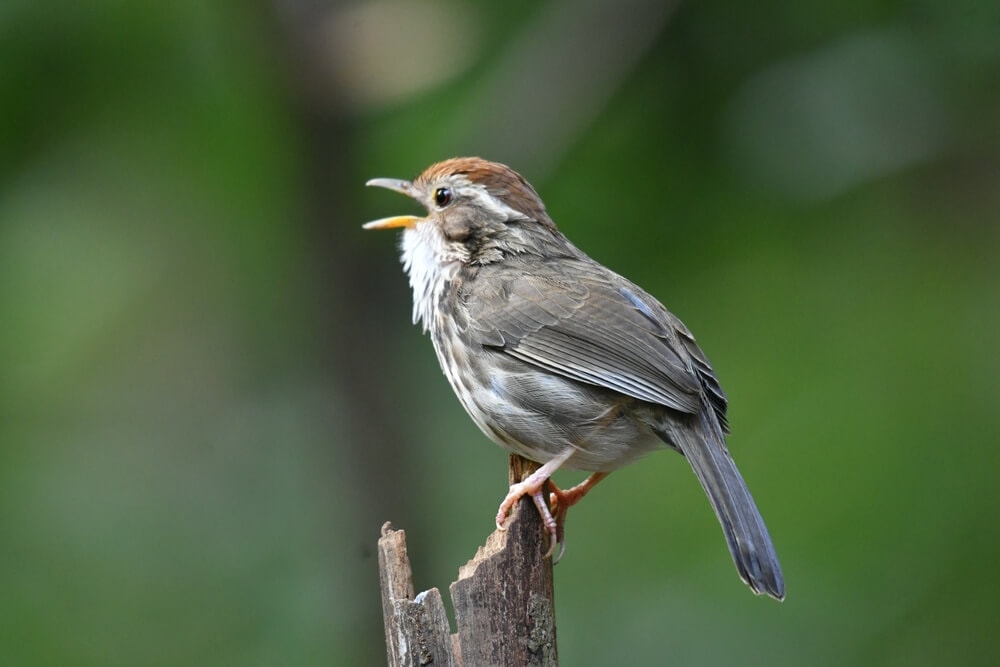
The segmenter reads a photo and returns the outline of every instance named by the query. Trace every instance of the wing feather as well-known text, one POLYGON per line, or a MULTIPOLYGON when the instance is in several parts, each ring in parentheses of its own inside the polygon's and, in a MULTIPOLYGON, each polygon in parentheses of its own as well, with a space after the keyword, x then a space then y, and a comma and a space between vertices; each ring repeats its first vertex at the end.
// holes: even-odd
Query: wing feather
MULTIPOLYGON (((481 275, 465 284, 473 286, 461 294, 469 335, 479 344, 503 350, 507 354, 556 374, 694 415, 701 409, 701 394, 705 391, 724 426, 726 401, 709 363, 684 325, 641 289, 589 260, 574 260, 568 268, 564 259, 558 271, 550 263, 531 274, 515 273, 498 264, 490 277, 481 275)), ((491 266, 478 267, 481 273, 491 273, 491 266)))

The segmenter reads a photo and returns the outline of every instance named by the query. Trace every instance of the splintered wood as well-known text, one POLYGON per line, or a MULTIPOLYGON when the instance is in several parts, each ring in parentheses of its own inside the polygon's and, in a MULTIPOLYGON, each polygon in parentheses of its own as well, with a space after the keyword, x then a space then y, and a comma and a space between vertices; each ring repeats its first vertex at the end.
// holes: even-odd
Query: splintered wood
MULTIPOLYGON (((543 556, 548 549, 547 536, 530 498, 521 498, 504 529, 493 532, 470 561, 459 569, 459 578, 449 587, 458 629, 452 634, 440 591, 434 588, 415 596, 404 531, 393 529, 390 523, 384 524, 378 546, 382 599, 389 667, 433 666, 466 667, 524 665, 552 667, 558 664, 556 646, 554 595, 551 559, 543 556)), ((519 457, 511 456, 511 479, 518 482, 538 466, 519 457)))

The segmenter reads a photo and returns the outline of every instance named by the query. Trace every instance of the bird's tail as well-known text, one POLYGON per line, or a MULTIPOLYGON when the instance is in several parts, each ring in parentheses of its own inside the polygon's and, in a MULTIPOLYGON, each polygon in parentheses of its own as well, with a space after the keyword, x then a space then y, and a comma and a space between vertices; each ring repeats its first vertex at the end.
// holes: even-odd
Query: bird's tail
POLYGON ((740 473, 726 448, 721 428, 708 406, 701 411, 701 429, 669 429, 660 435, 668 442, 676 446, 687 459, 705 491, 720 522, 737 569, 744 582, 757 594, 766 594, 779 600, 784 599, 784 581, 780 565, 772 542, 763 520, 740 473))

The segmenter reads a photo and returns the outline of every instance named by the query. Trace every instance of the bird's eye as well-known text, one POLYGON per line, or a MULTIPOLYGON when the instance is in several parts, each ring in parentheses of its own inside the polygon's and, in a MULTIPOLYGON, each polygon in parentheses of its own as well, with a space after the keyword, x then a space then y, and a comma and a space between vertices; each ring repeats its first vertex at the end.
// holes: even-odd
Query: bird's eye
POLYGON ((450 188, 445 187, 437 188, 434 194, 434 201, 437 207, 443 208, 450 204, 453 198, 453 194, 450 188))

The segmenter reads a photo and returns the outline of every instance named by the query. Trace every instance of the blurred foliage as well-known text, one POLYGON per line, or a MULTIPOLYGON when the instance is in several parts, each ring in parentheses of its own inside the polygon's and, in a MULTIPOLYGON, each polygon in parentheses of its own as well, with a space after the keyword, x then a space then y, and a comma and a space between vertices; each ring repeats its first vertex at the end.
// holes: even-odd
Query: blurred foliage
POLYGON ((0 591, 0 665, 381 664, 384 657, 374 546, 382 519, 409 529, 418 587, 446 586, 488 532, 506 480, 506 457, 467 420, 437 369, 429 343, 409 324, 408 292, 389 237, 361 232, 364 220, 410 211, 408 203, 361 187, 370 176, 413 176, 431 162, 460 153, 507 161, 535 184, 560 226, 579 246, 656 294, 698 334, 731 397, 732 449, 770 526, 785 568, 789 597, 783 605, 751 597, 735 576, 710 508, 682 459, 663 453, 617 473, 572 514, 567 555, 556 569, 560 653, 565 664, 997 664, 994 634, 1000 596, 997 462, 1000 302, 1000 8, 984 0, 820 3, 510 2, 241 3, 11 0, 0 11, 0 591), (387 417, 408 437, 402 444, 360 440, 358 427, 387 417), (373 385, 359 402, 359 378, 373 385))

